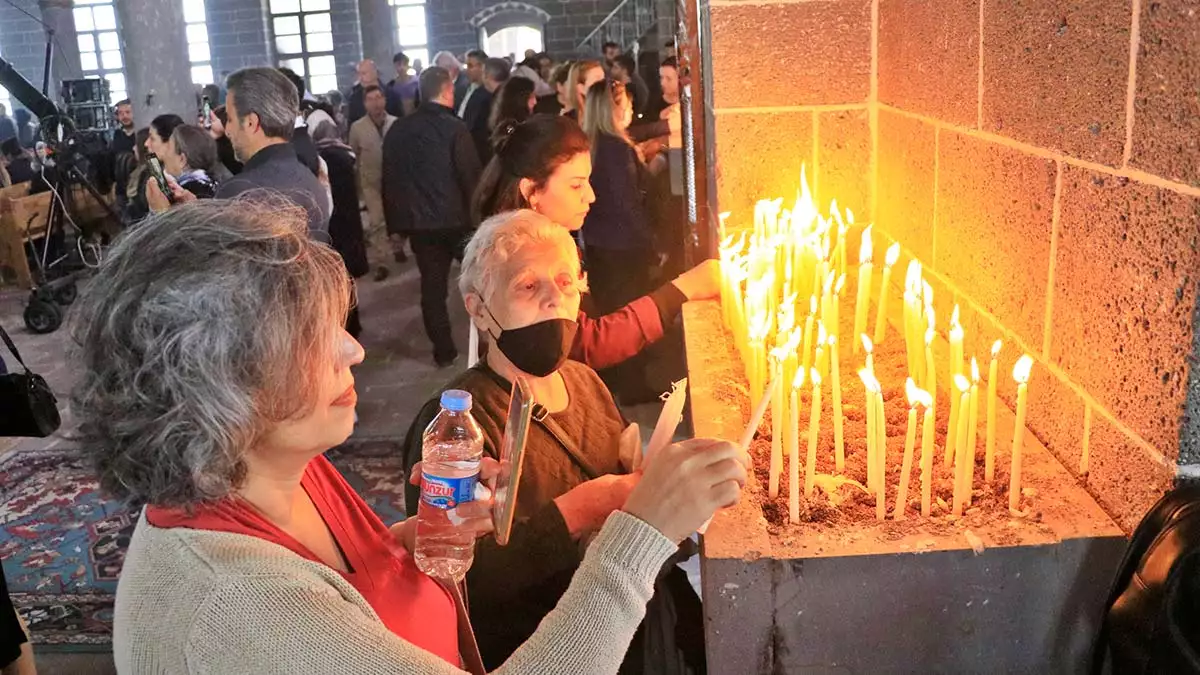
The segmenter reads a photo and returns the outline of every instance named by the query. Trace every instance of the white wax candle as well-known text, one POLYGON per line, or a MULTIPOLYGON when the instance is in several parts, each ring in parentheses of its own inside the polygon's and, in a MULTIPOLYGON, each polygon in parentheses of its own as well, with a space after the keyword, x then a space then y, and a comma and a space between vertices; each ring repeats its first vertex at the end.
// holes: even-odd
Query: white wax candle
POLYGON ((998 355, 1002 347, 1002 342, 997 339, 992 348, 988 379, 986 423, 985 466, 985 480, 990 483, 994 478, 996 427, 997 397, 998 355))
POLYGON ((1014 379, 1018 384, 1017 395, 1016 418, 1014 426, 1010 478, 1009 497, 1009 507, 1011 512, 1019 512, 1021 493, 1021 475, 1023 466, 1023 441, 1026 430, 1025 425, 1027 411, 1028 383, 1033 363, 1032 358, 1028 355, 1023 355, 1014 368, 1014 379))
POLYGON ((890 294, 889 286, 892 269, 899 256, 900 248, 898 243, 894 243, 888 250, 886 255, 878 304, 874 334, 874 341, 877 345, 882 342, 886 334, 887 325, 886 314, 887 299, 890 294))
POLYGON ((812 382, 812 399, 808 435, 808 443, 805 470, 805 497, 811 499, 814 487, 816 455, 821 413, 821 378, 819 373, 813 370, 810 375, 812 382))

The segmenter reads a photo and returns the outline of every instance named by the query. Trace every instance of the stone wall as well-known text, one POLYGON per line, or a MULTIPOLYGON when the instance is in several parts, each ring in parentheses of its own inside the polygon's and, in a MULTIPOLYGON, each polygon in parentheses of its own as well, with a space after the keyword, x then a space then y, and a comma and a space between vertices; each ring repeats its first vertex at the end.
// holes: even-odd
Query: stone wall
POLYGON ((878 224, 881 245, 893 238, 923 263, 941 313, 959 302, 972 353, 983 357, 994 339, 1004 339, 1002 373, 1024 352, 1036 357, 1028 425, 1127 530, 1177 475, 1192 475, 1200 462, 1200 377, 1193 376, 1197 271, 1200 265, 1200 107, 1194 87, 1200 72, 1200 9, 1194 0, 1135 2, 1046 0, 1035 8, 974 0, 832 0, 755 3, 713 0, 712 19, 720 209, 746 213, 757 198, 792 195, 801 163, 807 163, 822 204, 832 197, 878 224))

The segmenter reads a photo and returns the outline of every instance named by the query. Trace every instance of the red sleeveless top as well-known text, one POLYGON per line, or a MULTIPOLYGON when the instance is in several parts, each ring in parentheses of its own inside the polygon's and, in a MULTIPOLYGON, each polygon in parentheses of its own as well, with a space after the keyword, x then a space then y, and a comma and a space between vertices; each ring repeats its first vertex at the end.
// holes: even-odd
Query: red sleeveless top
MULTIPOLYGON (((442 658, 456 667, 460 665, 456 609, 450 594, 435 581, 418 570, 412 557, 393 537, 377 516, 323 455, 309 462, 301 483, 334 537, 350 568, 350 572, 341 574, 367 601, 390 631, 402 639, 442 658)), ((310 561, 321 562, 311 551, 270 521, 251 505, 243 500, 231 498, 198 507, 191 516, 183 510, 148 506, 146 512, 148 522, 155 527, 168 528, 179 527, 251 535, 279 545, 310 561)))

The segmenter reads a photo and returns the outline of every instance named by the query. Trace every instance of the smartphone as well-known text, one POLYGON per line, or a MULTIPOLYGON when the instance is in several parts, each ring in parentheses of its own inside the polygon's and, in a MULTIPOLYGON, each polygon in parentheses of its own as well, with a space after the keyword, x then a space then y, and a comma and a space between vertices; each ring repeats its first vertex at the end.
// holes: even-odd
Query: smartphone
POLYGON ((212 128, 212 109, 209 97, 203 95, 201 111, 202 125, 206 130, 212 128))
POLYGON ((174 203, 173 193, 168 184, 161 162, 155 155, 150 154, 148 161, 152 176, 157 183, 161 192, 166 196, 171 203, 174 203))
POLYGON ((494 494, 493 513, 494 536, 499 546, 507 545, 512 530, 525 449, 535 401, 525 378, 517 377, 512 387, 509 410, 499 459, 500 470, 491 485, 494 494))

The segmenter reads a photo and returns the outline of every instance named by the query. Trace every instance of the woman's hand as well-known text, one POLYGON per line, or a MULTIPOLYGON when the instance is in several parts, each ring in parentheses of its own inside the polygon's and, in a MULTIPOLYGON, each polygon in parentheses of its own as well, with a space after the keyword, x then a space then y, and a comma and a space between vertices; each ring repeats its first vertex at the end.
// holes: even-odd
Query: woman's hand
POLYGON ((731 442, 711 439, 693 439, 666 447, 647 460, 641 481, 632 491, 623 510, 653 526, 673 542, 678 543, 689 536, 718 510, 736 504, 747 478, 746 460, 738 447, 731 442))
POLYGON ((185 203, 196 199, 195 195, 180 187, 173 177, 167 176, 168 186, 172 193, 172 199, 168 199, 159 188, 158 181, 151 177, 147 184, 146 195, 147 203, 152 212, 160 213, 168 209, 173 204, 185 203))
POLYGON ((721 272, 719 260, 710 259, 702 262, 678 277, 672 283, 691 301, 708 299, 716 297, 720 294, 720 278, 721 272))
POLYGON ((554 500, 563 517, 572 538, 578 539, 600 528, 611 513, 623 507, 640 478, 640 473, 622 475, 606 475, 584 482, 554 500))
MULTIPOLYGON (((476 487, 475 500, 462 504, 451 510, 452 515, 463 521, 465 527, 474 531, 476 538, 483 536, 493 531, 492 513, 493 493, 483 484, 500 473, 500 465, 498 461, 488 456, 481 459, 480 472, 480 480, 476 487)), ((415 515, 388 528, 397 541, 411 553, 415 551, 415 543, 417 519, 415 515)), ((422 478, 422 463, 418 461, 410 474, 410 483, 419 486, 422 478)))

